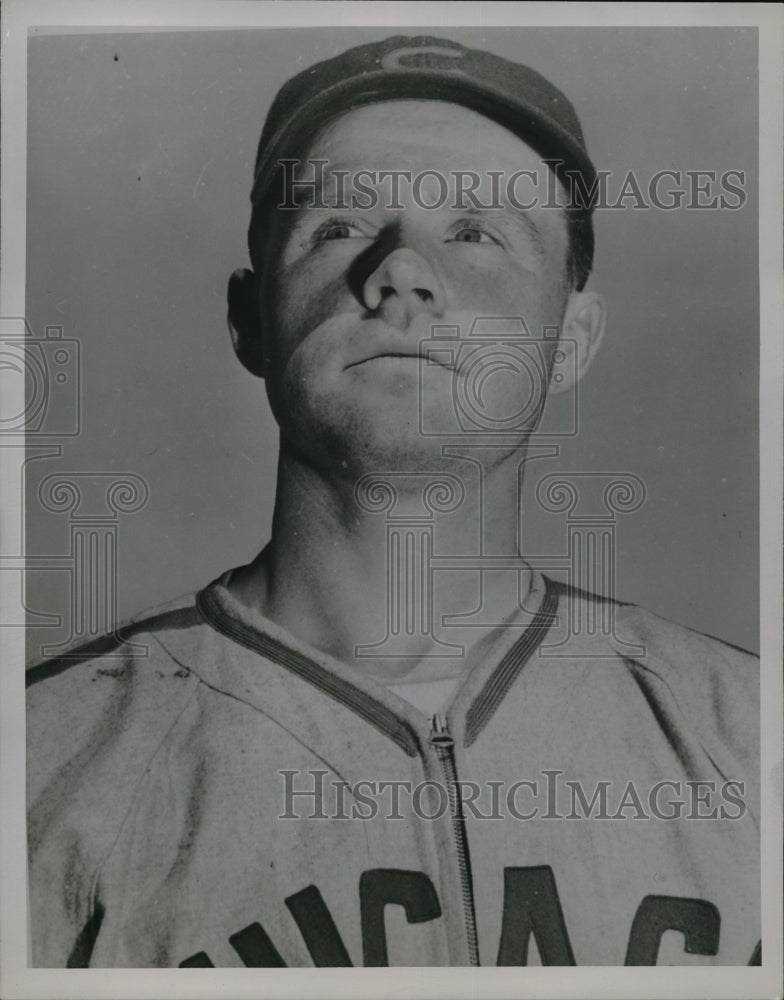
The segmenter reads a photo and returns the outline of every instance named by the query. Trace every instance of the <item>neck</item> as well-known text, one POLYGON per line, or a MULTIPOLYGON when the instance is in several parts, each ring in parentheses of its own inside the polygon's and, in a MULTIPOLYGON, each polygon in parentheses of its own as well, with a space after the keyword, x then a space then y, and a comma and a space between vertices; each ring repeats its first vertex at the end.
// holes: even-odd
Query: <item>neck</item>
POLYGON ((493 629, 481 626, 481 615, 468 627, 442 626, 443 615, 467 615, 481 606, 487 621, 497 624, 517 614, 520 600, 528 593, 531 572, 525 567, 483 573, 460 563, 481 554, 519 556, 518 538, 521 450, 500 453, 492 466, 481 467, 466 448, 450 470, 335 477, 306 463, 282 443, 271 541, 254 561, 233 575, 231 586, 236 596, 314 647, 386 679, 405 676, 424 663, 431 674, 442 676, 462 671, 471 647, 481 643, 493 629), (437 564, 449 556, 454 562, 425 573, 435 556, 437 564))

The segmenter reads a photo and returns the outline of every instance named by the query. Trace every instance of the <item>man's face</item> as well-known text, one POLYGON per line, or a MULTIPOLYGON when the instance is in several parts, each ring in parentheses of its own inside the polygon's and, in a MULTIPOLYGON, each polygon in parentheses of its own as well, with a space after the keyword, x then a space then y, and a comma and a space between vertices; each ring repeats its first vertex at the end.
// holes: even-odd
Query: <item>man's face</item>
MULTIPOLYGON (((264 255, 260 300, 267 392, 285 441, 312 461, 357 472, 416 467, 433 460, 442 442, 419 432, 419 397, 425 394, 430 422, 453 428, 456 384, 464 375, 459 364, 428 364, 421 345, 430 337, 432 325, 458 327, 464 339, 478 317, 521 317, 534 338, 541 337, 542 327, 560 325, 570 293, 566 278, 567 234, 564 211, 542 205, 521 211, 505 199, 505 180, 521 169, 537 172, 539 199, 547 170, 538 154, 506 129, 463 107, 435 101, 392 101, 351 110, 322 129, 301 161, 300 177, 313 178, 312 160, 325 160, 323 207, 314 207, 313 189, 301 188, 299 210, 271 212, 270 231, 259 235, 264 255), (389 179, 379 184, 373 208, 334 207, 341 200, 350 207, 356 179, 368 186, 367 173, 394 170, 409 171, 413 178, 426 173, 418 187, 403 180, 392 199, 389 179), (458 171, 469 171, 481 178, 474 194, 480 203, 502 205, 480 210, 455 190, 458 171), (494 192, 491 171, 502 173, 494 192), (342 176, 342 196, 334 179, 342 176)), ((485 401, 501 415, 530 407, 530 384, 502 366, 484 387, 485 401)), ((530 188, 517 190, 520 201, 534 201, 530 188)))

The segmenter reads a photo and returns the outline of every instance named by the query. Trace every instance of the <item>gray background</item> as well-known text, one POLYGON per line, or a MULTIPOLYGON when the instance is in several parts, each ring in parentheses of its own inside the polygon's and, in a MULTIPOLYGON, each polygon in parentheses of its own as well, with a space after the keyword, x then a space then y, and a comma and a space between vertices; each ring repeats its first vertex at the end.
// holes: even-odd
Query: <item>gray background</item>
MULTIPOLYGON (((120 609, 122 617, 199 587, 230 566, 249 560, 268 538, 278 438, 261 383, 245 372, 232 355, 225 319, 225 284, 231 270, 248 262, 245 241, 252 167, 260 126, 277 87, 301 68, 355 44, 405 30, 379 28, 31 36, 29 48, 27 319, 37 333, 53 323, 82 344, 82 433, 63 442, 63 458, 30 464, 27 511, 28 552, 53 555, 68 550, 68 518, 43 512, 35 497, 39 480, 53 471, 132 471, 149 482, 150 502, 120 523, 120 609)), ((757 62, 756 29, 684 28, 445 29, 443 35, 530 64, 563 89, 577 107, 596 166, 614 171, 615 185, 631 169, 644 181, 662 169, 746 170, 748 202, 740 211, 600 211, 597 216, 597 259, 590 286, 605 293, 610 324, 602 351, 582 388, 579 436, 563 440, 561 458, 536 471, 629 471, 641 477, 649 490, 646 506, 619 522, 618 596, 747 648, 758 649, 758 473, 757 62)), ((69 593, 66 573, 37 571, 27 574, 28 607, 67 615, 69 593)), ((561 553, 565 545, 563 519, 536 511, 528 478, 525 528, 533 551, 561 553)), ((69 634, 62 629, 30 629, 30 653, 69 634)))

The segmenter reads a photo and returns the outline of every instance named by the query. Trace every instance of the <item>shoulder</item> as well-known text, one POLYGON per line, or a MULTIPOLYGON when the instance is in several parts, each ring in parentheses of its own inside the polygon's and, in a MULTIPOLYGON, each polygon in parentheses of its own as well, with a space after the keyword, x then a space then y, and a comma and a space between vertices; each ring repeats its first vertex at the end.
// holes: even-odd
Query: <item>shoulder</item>
MULTIPOLYGON (((567 622, 566 628, 577 633, 588 621, 594 624, 594 636, 585 648, 588 657, 595 656, 597 663, 610 658, 639 687, 666 738, 676 745, 686 733, 696 737, 704 750, 728 780, 742 777, 755 787, 759 779, 759 657, 745 650, 664 618, 637 605, 623 604, 557 584, 559 608, 567 622)), ((579 638, 569 640, 570 646, 580 646, 579 638)))
POLYGON ((132 812, 133 803, 149 783, 156 759, 166 762, 173 746, 198 727, 201 684, 196 670, 212 631, 203 623, 194 594, 148 611, 119 626, 114 633, 82 645, 74 644, 56 657, 33 664, 27 674, 27 770, 28 841, 32 911, 38 913, 39 931, 51 940, 43 949, 56 948, 61 965, 90 913, 99 871, 132 812))
POLYGON ((25 684, 28 690, 44 690, 52 679, 68 673, 67 682, 72 683, 86 672, 75 668, 86 664, 91 671, 100 661, 108 659, 127 662, 145 658, 149 648, 143 644, 143 638, 174 631, 181 631, 197 628, 204 623, 197 609, 197 594, 189 594, 139 613, 119 624, 113 632, 87 641, 76 639, 55 656, 41 656, 31 661, 27 667, 25 684))
POLYGON ((579 636, 581 632, 590 632, 596 636, 596 650, 605 645, 608 653, 619 655, 651 670, 659 670, 675 684, 700 677, 699 684, 708 676, 723 677, 728 683, 739 682, 744 686, 758 679, 759 659, 755 654, 717 638, 664 618, 638 605, 622 602, 553 581, 548 582, 559 598, 559 612, 564 618, 563 627, 573 636, 579 636))
MULTIPOLYGON (((715 637, 697 631, 661 617, 639 606, 622 604, 616 608, 616 646, 620 649, 624 643, 636 645, 640 649, 630 658, 636 666, 658 676, 686 699, 696 700, 702 705, 708 706, 721 718, 729 714, 757 709, 759 690, 759 658, 750 652, 715 637)), ((756 716, 746 721, 756 723, 756 716)))
POLYGON ((760 748, 760 682, 759 657, 721 640, 674 623, 634 605, 617 609, 617 633, 621 640, 635 643, 642 648, 630 661, 629 668, 651 704, 660 714, 662 727, 675 734, 685 725, 696 735, 705 751, 727 780, 744 780, 751 812, 759 816, 760 748))
POLYGON ((27 700, 28 788, 33 797, 71 760, 86 763, 111 744, 131 742, 142 749, 153 745, 173 722, 199 681, 187 666, 199 659, 199 646, 205 642, 209 631, 197 608, 196 595, 190 595, 138 615, 119 626, 114 633, 83 644, 74 643, 57 656, 32 663, 26 672, 27 700))

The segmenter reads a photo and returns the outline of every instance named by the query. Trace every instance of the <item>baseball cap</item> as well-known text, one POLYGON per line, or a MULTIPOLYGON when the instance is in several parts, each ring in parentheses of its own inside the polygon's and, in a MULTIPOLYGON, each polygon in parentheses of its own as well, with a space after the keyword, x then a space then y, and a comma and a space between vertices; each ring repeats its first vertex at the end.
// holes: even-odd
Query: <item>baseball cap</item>
MULTIPOLYGON (((576 112, 566 96, 543 76, 531 68, 483 50, 472 49, 453 41, 430 36, 393 36, 382 41, 360 45, 310 67, 289 80, 277 94, 267 116, 258 147, 251 198, 255 217, 268 198, 281 160, 303 154, 316 132, 330 119, 359 106, 395 99, 440 100, 462 105, 480 113, 513 132, 547 160, 560 161, 554 168, 557 174, 569 170, 582 175, 588 191, 596 176, 576 112)), ((592 256, 593 237, 589 204, 583 225, 592 256)))

